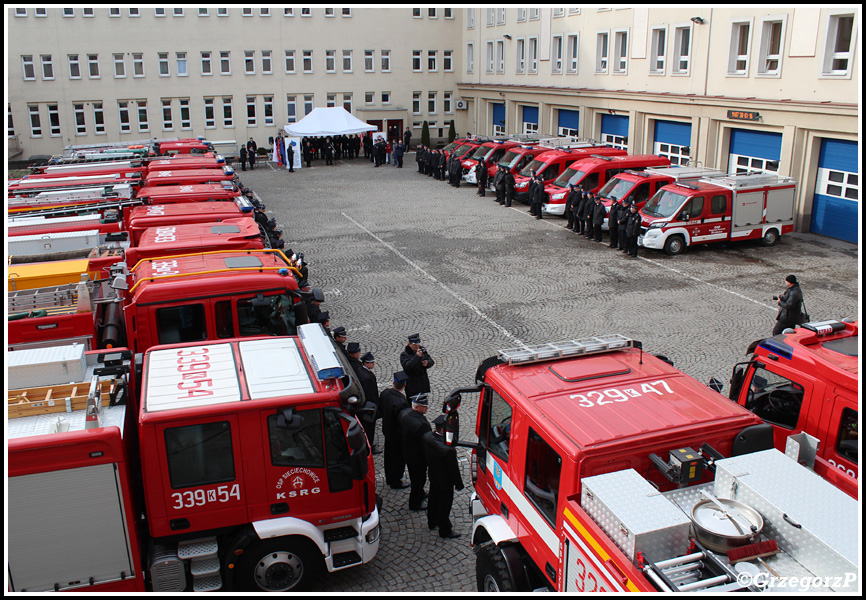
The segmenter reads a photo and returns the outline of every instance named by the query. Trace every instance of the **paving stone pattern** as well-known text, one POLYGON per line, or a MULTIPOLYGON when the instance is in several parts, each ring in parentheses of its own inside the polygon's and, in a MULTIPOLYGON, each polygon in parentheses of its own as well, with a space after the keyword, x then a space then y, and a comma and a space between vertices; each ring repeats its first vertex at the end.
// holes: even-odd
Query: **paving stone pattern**
MULTIPOLYGON (((798 275, 812 320, 859 316, 858 245, 810 234, 787 234, 772 248, 754 242, 692 247, 676 258, 642 248, 634 259, 608 247, 565 230, 562 217, 531 218, 524 204, 501 208, 492 195, 477 197, 473 186, 453 187, 417 173, 413 154, 408 154, 402 170, 389 165, 376 168, 362 158, 325 166, 323 160, 292 174, 269 163, 259 163, 255 171, 241 173, 242 182, 256 192, 285 233, 286 247, 305 253, 312 284, 324 290, 332 327, 346 326, 351 340, 375 355, 379 388, 388 387, 409 334, 418 333, 437 365, 429 372, 433 392, 427 417, 432 422, 449 390, 472 384, 478 362, 506 348, 617 332, 643 342, 645 351, 669 356, 677 367, 704 383, 714 376, 727 384, 734 364, 745 359, 745 349, 754 340, 771 335, 777 309, 772 297, 783 291, 785 275, 798 275)), ((425 513, 408 511, 408 491, 387 488, 381 470, 381 455, 376 456, 378 491, 382 499, 382 533, 379 554, 370 564, 327 575, 314 591, 405 592, 475 592, 474 555, 468 542, 472 522, 467 512, 471 490, 468 450, 458 449, 466 489, 456 494, 451 517, 462 537, 445 541, 427 529, 425 513)), ((473 442, 477 397, 468 397, 461 408, 463 438, 473 442)), ((379 424, 376 443, 383 444, 379 424)))

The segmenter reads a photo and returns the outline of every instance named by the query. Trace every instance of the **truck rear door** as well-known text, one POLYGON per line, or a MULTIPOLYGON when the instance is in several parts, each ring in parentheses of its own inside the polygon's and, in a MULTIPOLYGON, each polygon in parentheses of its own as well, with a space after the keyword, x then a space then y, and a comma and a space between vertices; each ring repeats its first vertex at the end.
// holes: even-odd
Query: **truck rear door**
POLYGON ((856 400, 839 395, 836 390, 828 390, 828 394, 833 396, 834 400, 822 413, 818 435, 820 442, 815 467, 815 471, 851 496, 856 498, 858 494, 858 451, 859 447, 858 424, 858 407, 856 400))

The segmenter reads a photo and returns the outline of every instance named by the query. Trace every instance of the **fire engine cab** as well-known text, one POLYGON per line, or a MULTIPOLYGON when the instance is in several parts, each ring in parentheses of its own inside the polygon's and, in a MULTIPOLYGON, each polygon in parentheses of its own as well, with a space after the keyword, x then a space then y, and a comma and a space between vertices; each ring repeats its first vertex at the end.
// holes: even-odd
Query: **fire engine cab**
POLYGON ((502 351, 482 363, 475 376, 479 386, 454 390, 445 401, 446 443, 459 444, 459 408, 463 394, 479 392, 476 444, 461 444, 473 448, 472 544, 475 548, 478 591, 758 591, 770 578, 764 566, 736 567, 734 553, 751 555, 753 544, 778 545, 779 553, 765 563, 782 577, 824 577, 816 587, 845 590, 845 573, 859 574, 856 501, 773 448, 772 429, 751 413, 673 367, 669 362, 643 352, 640 343, 617 334, 502 351))
POLYGON ((849 319, 806 323, 776 336, 755 342, 749 350, 751 360, 734 366, 729 397, 753 412, 773 427, 776 448, 785 452, 789 436, 796 435, 800 445, 800 459, 821 475, 854 498, 858 497, 859 409, 859 324, 849 319))
POLYGON ((363 395, 351 369, 320 324, 300 326, 298 336, 216 340, 190 345, 159 346, 146 352, 140 399, 106 403, 98 380, 129 369, 120 355, 95 374, 85 406, 67 413, 64 406, 10 417, 8 440, 9 472, 8 570, 11 592, 75 591, 80 592, 297 591, 308 587, 324 571, 333 572, 371 561, 378 551, 380 529, 372 456, 356 414, 363 406, 363 395))

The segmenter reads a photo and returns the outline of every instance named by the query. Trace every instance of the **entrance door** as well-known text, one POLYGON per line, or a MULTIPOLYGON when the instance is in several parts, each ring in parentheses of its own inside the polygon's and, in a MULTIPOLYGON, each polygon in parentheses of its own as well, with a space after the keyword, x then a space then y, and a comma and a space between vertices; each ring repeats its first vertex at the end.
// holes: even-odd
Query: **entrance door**
POLYGON ((382 132, 383 130, 383 121, 381 120, 368 120, 366 121, 368 125, 372 125, 377 127, 377 131, 382 132))
POLYGON ((402 140, 403 124, 403 120, 393 120, 389 119, 387 122, 387 139, 390 143, 396 140, 402 140))

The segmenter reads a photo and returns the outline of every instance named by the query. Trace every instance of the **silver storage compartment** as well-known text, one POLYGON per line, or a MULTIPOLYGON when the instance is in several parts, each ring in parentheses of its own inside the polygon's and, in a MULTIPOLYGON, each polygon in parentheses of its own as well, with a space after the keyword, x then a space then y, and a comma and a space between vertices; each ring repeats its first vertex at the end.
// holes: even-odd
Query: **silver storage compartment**
POLYGON ((689 544, 690 519, 677 507, 632 469, 585 478, 582 482, 581 506, 631 560, 635 560, 638 552, 642 552, 651 563, 677 556, 685 552, 689 544))
POLYGON ((846 573, 859 573, 858 560, 858 522, 859 513, 856 501, 810 470, 800 465, 777 450, 772 449, 717 461, 714 492, 717 497, 733 499, 755 508, 765 519, 764 536, 776 540, 780 548, 816 576, 836 578, 844 582, 846 573))
POLYGON ((93 230, 61 232, 32 235, 11 236, 7 238, 8 250, 10 255, 36 255, 48 253, 62 252, 82 250, 97 247, 100 241, 100 236, 98 228, 93 230))
POLYGON ((86 381, 86 365, 85 345, 76 343, 68 346, 56 346, 19 350, 7 353, 7 373, 9 389, 16 389, 66 384, 86 381))

